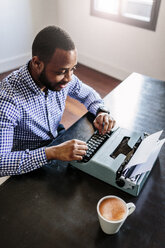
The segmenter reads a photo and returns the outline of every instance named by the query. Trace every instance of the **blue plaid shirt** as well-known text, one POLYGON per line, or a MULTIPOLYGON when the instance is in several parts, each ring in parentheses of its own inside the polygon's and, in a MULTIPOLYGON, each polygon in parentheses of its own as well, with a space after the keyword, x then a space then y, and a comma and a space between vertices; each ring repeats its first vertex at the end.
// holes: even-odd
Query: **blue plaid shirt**
POLYGON ((68 83, 67 87, 57 92, 48 90, 47 94, 40 90, 33 80, 28 70, 28 62, 27 64, 11 74, 0 82, 0 176, 13 175, 25 173, 41 167, 45 164, 48 163, 45 152, 45 146, 57 136, 57 128, 61 120, 65 107, 66 97, 69 96, 76 99, 85 105, 88 111, 95 114, 99 106, 103 104, 103 101, 97 93, 90 87, 81 82, 75 75, 72 76, 72 80, 68 83))

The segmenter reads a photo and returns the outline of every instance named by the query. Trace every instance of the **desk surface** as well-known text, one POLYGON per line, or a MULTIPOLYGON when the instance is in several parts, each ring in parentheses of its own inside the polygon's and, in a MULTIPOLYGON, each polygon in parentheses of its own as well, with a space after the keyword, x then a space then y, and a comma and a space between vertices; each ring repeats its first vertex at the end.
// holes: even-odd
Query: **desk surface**
MULTIPOLYGON (((143 189, 138 197, 134 197, 111 186, 70 166, 65 162, 58 162, 54 168, 46 167, 24 175, 12 177, 0 186, 0 247, 34 248, 69 247, 95 247, 128 248, 132 247, 153 248, 163 248, 165 241, 165 179, 165 168, 164 164, 165 158, 165 147, 163 147, 159 155, 159 159, 156 163, 143 189), (110 236, 103 233, 100 228, 97 217, 96 209, 96 205, 99 199, 104 196, 110 194, 114 194, 122 198, 127 202, 133 201, 137 207, 135 211, 125 222, 118 234, 110 236)), ((120 126, 134 130, 145 131, 152 133, 165 128, 165 82, 156 80, 134 73, 109 94, 105 98, 106 103, 110 106, 111 112, 120 126)), ((88 113, 77 122, 70 128, 65 133, 58 142, 74 138, 78 138, 83 140, 87 140, 93 132, 92 122, 92 116, 88 113)))

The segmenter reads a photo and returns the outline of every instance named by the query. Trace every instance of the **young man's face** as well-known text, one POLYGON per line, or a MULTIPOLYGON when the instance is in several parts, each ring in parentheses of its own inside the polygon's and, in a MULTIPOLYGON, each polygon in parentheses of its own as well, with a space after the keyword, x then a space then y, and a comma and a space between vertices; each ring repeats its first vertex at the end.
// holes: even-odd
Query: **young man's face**
POLYGON ((67 84, 71 81, 71 77, 75 69, 77 62, 77 52, 76 50, 66 51, 58 48, 54 53, 51 59, 41 72, 38 79, 39 79, 40 84, 44 87, 53 91, 59 91, 64 88, 65 88, 67 84))

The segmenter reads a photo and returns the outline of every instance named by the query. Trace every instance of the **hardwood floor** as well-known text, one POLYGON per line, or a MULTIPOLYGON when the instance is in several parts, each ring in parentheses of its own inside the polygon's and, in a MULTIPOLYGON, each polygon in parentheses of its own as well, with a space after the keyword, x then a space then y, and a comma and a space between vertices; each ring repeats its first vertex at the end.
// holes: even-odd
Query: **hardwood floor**
MULTIPOLYGON (((79 78, 81 80, 85 83, 93 88, 103 97, 115 88, 120 82, 120 80, 114 78, 99 72, 81 64, 79 64, 75 73, 79 78)), ((83 115, 87 112, 86 108, 80 103, 73 99, 69 97, 68 96, 66 103, 66 110, 65 108, 64 114, 61 121, 65 127, 65 129, 69 127, 83 115)), ((0 74, 0 81, 5 77, 12 71, 11 71, 0 74)))

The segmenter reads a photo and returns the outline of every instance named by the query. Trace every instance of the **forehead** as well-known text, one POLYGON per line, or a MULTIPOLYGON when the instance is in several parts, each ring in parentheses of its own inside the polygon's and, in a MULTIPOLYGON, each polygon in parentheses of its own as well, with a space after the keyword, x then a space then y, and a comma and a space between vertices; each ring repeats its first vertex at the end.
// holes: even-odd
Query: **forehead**
POLYGON ((51 59, 47 65, 47 67, 55 69, 66 68, 70 68, 74 66, 76 63, 77 65, 77 51, 76 49, 74 50, 67 51, 57 48, 54 53, 51 59))

